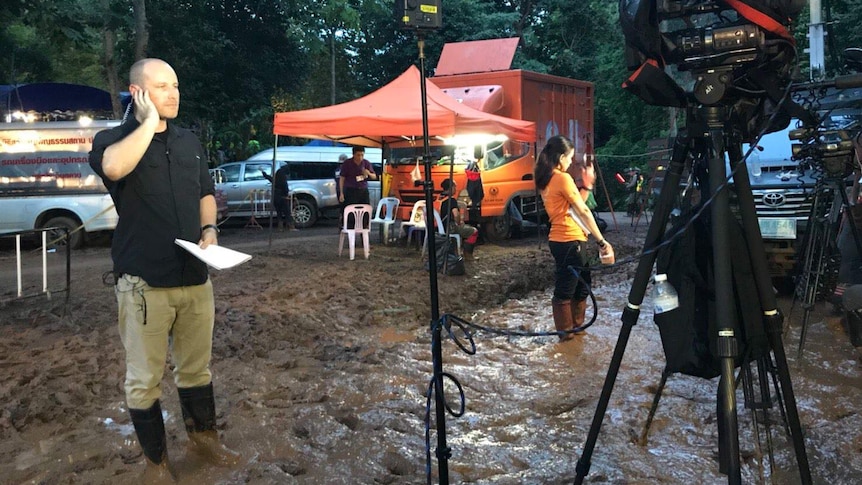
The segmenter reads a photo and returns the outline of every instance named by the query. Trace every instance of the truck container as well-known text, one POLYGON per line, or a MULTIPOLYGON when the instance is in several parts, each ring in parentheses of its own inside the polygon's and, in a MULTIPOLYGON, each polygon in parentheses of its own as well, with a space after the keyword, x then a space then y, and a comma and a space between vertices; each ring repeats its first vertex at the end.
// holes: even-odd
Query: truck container
MULTIPOLYGON (((486 238, 493 241, 509 237, 512 227, 526 220, 534 220, 543 210, 533 179, 535 157, 553 135, 564 134, 572 140, 576 149, 575 160, 593 159, 593 104, 594 88, 592 83, 529 71, 509 69, 517 43, 517 38, 445 44, 434 77, 427 79, 462 103, 487 113, 535 122, 537 137, 533 144, 500 139, 488 132, 484 138, 448 140, 449 145, 433 147, 431 176, 435 192, 440 192, 442 179, 452 176, 460 191, 459 198, 467 207, 468 222, 480 227, 486 238), (465 170, 471 162, 477 162, 484 196, 481 200, 472 200, 469 195, 465 170)), ((386 170, 391 177, 390 194, 400 198, 399 218, 406 219, 414 203, 424 197, 424 189, 414 183, 414 171, 423 148, 393 148, 386 170)), ((424 165, 419 163, 420 172, 424 177, 424 165)))
POLYGON ((118 219, 112 200, 101 179, 89 166, 88 158, 94 135, 101 130, 119 125, 119 121, 20 123, 0 123, 0 233, 23 231, 42 228, 59 228, 56 233, 49 234, 52 240, 78 248, 84 243, 88 234, 115 229, 118 219), (70 232, 67 242, 63 237, 64 229, 70 232))

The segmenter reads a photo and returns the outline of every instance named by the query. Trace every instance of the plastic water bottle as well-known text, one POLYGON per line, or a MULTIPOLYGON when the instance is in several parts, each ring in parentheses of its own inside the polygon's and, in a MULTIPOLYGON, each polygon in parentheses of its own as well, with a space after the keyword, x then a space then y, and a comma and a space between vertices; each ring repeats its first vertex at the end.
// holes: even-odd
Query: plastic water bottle
POLYGON ((671 284, 667 280, 666 274, 657 274, 654 279, 654 313, 658 314, 670 311, 676 309, 679 305, 678 294, 671 284))
POLYGON ((762 176, 762 170, 759 153, 756 147, 749 155, 747 162, 751 175, 757 179, 762 176))

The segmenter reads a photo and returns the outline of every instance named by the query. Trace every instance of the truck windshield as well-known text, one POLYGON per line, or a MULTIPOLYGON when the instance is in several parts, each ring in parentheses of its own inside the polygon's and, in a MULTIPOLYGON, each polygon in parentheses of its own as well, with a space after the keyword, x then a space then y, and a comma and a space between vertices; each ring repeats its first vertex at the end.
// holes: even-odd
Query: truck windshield
MULTIPOLYGON (((453 162, 456 166, 461 165, 465 166, 470 163, 476 161, 476 156, 479 152, 484 154, 484 160, 483 169, 487 170, 502 166, 510 162, 525 157, 529 152, 530 144, 525 142, 511 141, 500 142, 496 141, 484 146, 455 146, 451 145, 430 147, 432 163, 436 165, 447 165, 453 162)), ((421 147, 393 148, 391 152, 392 165, 416 164, 417 159, 421 159, 425 149, 421 147)))

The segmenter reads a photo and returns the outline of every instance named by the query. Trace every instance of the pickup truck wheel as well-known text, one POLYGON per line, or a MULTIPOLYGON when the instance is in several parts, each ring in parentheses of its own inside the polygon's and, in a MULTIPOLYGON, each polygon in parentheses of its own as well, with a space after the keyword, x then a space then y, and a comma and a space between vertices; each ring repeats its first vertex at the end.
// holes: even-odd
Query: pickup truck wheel
POLYGON ((488 222, 483 225, 486 239, 491 242, 496 242, 505 240, 510 237, 512 228, 512 219, 507 213, 506 215, 491 218, 488 222))
POLYGON ((297 199, 295 206, 292 209, 292 214, 295 225, 298 228, 308 228, 313 226, 316 222, 318 218, 318 212, 315 204, 307 199, 297 199))
POLYGON ((41 228, 47 228, 52 227, 57 229, 48 232, 48 241, 57 241, 50 245, 56 247, 61 247, 67 244, 65 233, 61 228, 66 228, 70 232, 68 243, 71 249, 78 249, 83 246, 85 233, 82 229, 73 233, 73 232, 79 225, 76 221, 68 217, 61 216, 49 219, 41 228))

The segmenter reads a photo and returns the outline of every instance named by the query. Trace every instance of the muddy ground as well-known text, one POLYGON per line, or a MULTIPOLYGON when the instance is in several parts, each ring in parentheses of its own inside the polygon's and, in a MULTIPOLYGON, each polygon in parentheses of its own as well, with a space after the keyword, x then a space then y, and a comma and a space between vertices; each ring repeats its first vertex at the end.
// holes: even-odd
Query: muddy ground
MULTIPOLYGON (((211 272, 217 301, 213 369, 220 429, 224 442, 244 455, 242 465, 230 470, 210 469, 184 455, 185 441, 175 388, 168 376, 163 383, 169 451, 181 483, 278 484, 413 484, 426 483, 425 396, 432 371, 429 323, 431 313, 429 280, 417 249, 372 243, 371 259, 337 257, 338 234, 333 220, 312 229, 281 233, 228 224, 220 239, 220 244, 253 254, 253 259, 238 268, 211 272)), ((111 266, 107 241, 100 241, 72 255, 72 286, 67 305, 62 294, 15 299, 15 259, 9 243, 0 250, 0 390, 0 483, 134 483, 144 463, 131 426, 123 396, 124 355, 117 333, 114 291, 101 280, 111 266)), ((444 370, 456 376, 464 387, 467 410, 462 418, 447 417, 450 483, 571 483, 619 330, 619 313, 625 301, 634 267, 631 263, 594 277, 600 311, 598 324, 572 342, 558 345, 555 337, 513 338, 478 335, 479 355, 470 357, 444 341, 444 370)), ((715 382, 683 377, 670 380, 652 431, 652 445, 635 444, 663 365, 660 340, 648 314, 635 329, 602 431, 588 483, 724 483, 727 479, 716 471, 715 382)), ((806 355, 797 361, 798 324, 787 333, 788 354, 816 483, 858 483, 862 478, 862 425, 858 410, 861 384, 858 357, 824 303, 813 314, 806 355)), ((489 327, 533 331, 553 329, 549 306, 552 258, 538 236, 528 233, 504 243, 480 245, 464 276, 438 278, 439 310, 489 327)), ((744 482, 798 483, 793 453, 784 437, 775 440, 777 458, 773 470, 749 431, 740 430, 744 482)), ((622 257, 639 251, 646 228, 622 221, 606 235, 622 257)), ((32 246, 25 246, 25 288, 38 290, 41 281, 33 269, 41 257, 32 246)), ((459 408, 456 389, 446 386, 452 407, 459 408)), ((62 252, 46 255, 54 267, 62 261, 62 252)), ((752 423, 741 410, 740 427, 748 430, 752 423)), ((62 286, 61 272, 56 267, 50 277, 62 286)), ((431 462, 432 481, 437 484, 437 460, 431 462)), ((437 437, 431 432, 432 457, 437 437)))

